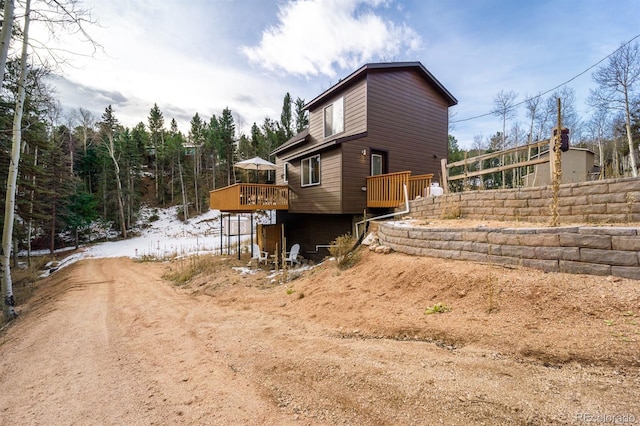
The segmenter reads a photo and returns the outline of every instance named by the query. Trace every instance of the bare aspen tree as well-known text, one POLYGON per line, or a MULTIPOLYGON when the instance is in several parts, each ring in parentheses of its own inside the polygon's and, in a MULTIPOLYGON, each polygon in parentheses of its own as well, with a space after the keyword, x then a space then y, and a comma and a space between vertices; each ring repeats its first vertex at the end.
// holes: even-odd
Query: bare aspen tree
POLYGON ((607 62, 591 75, 600 88, 591 91, 589 101, 591 105, 618 110, 624 112, 625 125, 632 177, 638 177, 638 169, 636 161, 636 150, 634 146, 631 125, 631 106, 633 90, 640 80, 640 46, 637 42, 632 44, 628 43, 623 45, 609 57, 607 62))
MULTIPOLYGON (((4 315, 9 320, 16 316, 10 269, 11 246, 15 213, 15 203, 18 169, 22 145, 22 124, 26 95, 26 86, 28 71, 27 65, 29 48, 33 50, 35 58, 44 63, 60 65, 64 62, 63 54, 71 53, 64 49, 51 48, 48 44, 30 38, 29 29, 31 23, 38 23, 44 25, 51 36, 57 39, 63 29, 77 37, 79 33, 95 51, 100 46, 95 43, 84 29, 84 25, 93 22, 86 18, 90 14, 81 8, 79 0, 39 0, 36 7, 32 7, 32 0, 26 0, 18 4, 24 8, 24 26, 21 30, 21 45, 20 68, 17 86, 18 90, 12 128, 12 146, 6 190, 4 224, 0 253, 1 289, 4 296, 4 315)), ((12 37, 12 28, 15 21, 15 1, 5 0, 3 11, 3 22, 0 38, 0 62, 3 72, 1 83, 4 79, 4 70, 12 37)))
POLYGON ((90 111, 83 108, 78 108, 78 114, 80 118, 80 128, 81 138, 83 149, 83 153, 86 154, 88 146, 89 138, 89 131, 93 128, 95 121, 93 115, 90 111))
POLYGON ((5 0, 4 3, 2 24, 2 28, 0 34, 0 67, 1 72, 0 81, 0 87, 2 87, 4 76, 4 72, 8 55, 10 44, 15 13, 14 12, 15 7, 14 0, 5 0))
POLYGON ((16 315, 10 266, 10 261, 12 246, 12 240, 15 209, 15 199, 22 135, 22 119, 26 95, 27 65, 30 17, 30 0, 26 0, 23 33, 22 51, 20 62, 20 73, 18 85, 18 92, 13 123, 12 147, 6 188, 4 225, 2 237, 2 246, 0 252, 0 260, 2 291, 4 296, 3 311, 6 319, 14 319, 16 315))
POLYGON ((116 196, 118 204, 118 209, 121 232, 121 236, 126 239, 127 236, 127 232, 124 208, 123 190, 121 180, 119 158, 120 154, 116 152, 115 137, 115 129, 117 126, 117 121, 115 118, 110 104, 103 115, 103 121, 101 124, 101 128, 103 135, 106 149, 112 161, 114 168, 117 192, 116 196))
POLYGON ((600 169, 600 178, 604 177, 604 170, 605 166, 604 157, 604 148, 603 143, 607 135, 608 129, 611 129, 611 121, 609 112, 604 108, 597 108, 593 114, 590 121, 587 124, 591 137, 597 146, 598 154, 598 162, 600 169))
POLYGON ((525 99, 525 105, 527 117, 530 119, 529 126, 529 130, 527 139, 527 143, 530 144, 534 141, 534 137, 537 141, 538 136, 534 136, 534 127, 536 122, 539 118, 540 111, 542 104, 542 98, 539 93, 538 95, 525 99))
MULTIPOLYGON (((500 150, 506 150, 506 123, 508 119, 513 118, 516 114, 515 102, 517 95, 514 91, 504 92, 502 89, 494 99, 494 104, 495 108, 493 114, 501 117, 502 123, 501 145, 500 150)), ((505 188, 505 172, 503 169, 502 174, 502 187, 505 188)), ((504 155, 501 158, 501 165, 504 165, 504 155)))

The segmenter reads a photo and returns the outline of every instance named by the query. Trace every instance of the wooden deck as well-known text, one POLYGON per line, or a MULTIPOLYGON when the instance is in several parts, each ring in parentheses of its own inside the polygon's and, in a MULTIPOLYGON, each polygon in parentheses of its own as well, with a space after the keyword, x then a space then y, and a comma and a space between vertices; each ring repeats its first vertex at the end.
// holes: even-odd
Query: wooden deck
POLYGON ((396 208, 405 203, 404 188, 406 184, 409 200, 413 200, 419 197, 425 197, 430 195, 430 187, 433 174, 428 174, 412 176, 410 171, 399 172, 367 177, 367 207, 374 208, 396 208))
MULTIPOLYGON (((289 188, 285 185, 239 183, 210 192, 210 209, 233 213, 250 212, 258 210, 289 210, 289 188)), ((410 171, 399 172, 367 177, 367 208, 395 208, 401 206, 405 201, 404 188, 406 184, 409 200, 430 195, 431 180, 434 174, 429 174, 412 176, 410 171)))
POLYGON ((240 183, 212 191, 210 191, 210 208, 226 212, 236 213, 243 212, 249 212, 257 210, 287 210, 289 207, 289 188, 285 185, 257 184, 240 183))

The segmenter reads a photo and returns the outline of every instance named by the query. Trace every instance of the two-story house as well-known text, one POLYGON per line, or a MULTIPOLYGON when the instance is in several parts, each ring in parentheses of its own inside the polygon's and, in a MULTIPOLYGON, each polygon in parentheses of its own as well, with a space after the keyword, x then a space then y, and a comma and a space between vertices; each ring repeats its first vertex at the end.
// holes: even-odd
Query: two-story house
MULTIPOLYGON (((307 253, 317 253, 316 246, 329 245, 337 236, 353 231, 354 224, 366 214, 381 214, 400 205, 404 196, 401 185, 394 186, 394 182, 431 174, 437 176, 440 169, 440 160, 448 156, 448 108, 458 103, 450 92, 419 62, 403 63, 374 63, 365 65, 308 103, 305 108, 309 111, 309 127, 274 151, 278 168, 275 184, 288 185, 290 194, 288 210, 277 211, 277 223, 284 223, 287 240, 299 242, 307 253), (382 176, 378 183, 367 177, 382 176)), ((413 195, 425 195, 424 190, 431 182, 426 182, 416 194, 416 187, 411 188, 413 195)))
MULTIPOLYGON (((230 196, 234 204, 225 211, 238 212, 266 208, 275 209, 277 222, 283 224, 288 245, 300 242, 302 256, 321 259, 328 253, 326 248, 337 236, 354 231, 354 225, 366 216, 381 215, 405 203, 403 187, 408 186, 408 199, 428 195, 432 175, 439 176, 441 159, 448 156, 448 108, 458 101, 420 62, 366 64, 309 102, 306 107, 309 113, 309 127, 273 151, 277 168, 275 186, 241 184, 230 196)), ((222 192, 212 191, 211 208, 221 208, 222 192)))

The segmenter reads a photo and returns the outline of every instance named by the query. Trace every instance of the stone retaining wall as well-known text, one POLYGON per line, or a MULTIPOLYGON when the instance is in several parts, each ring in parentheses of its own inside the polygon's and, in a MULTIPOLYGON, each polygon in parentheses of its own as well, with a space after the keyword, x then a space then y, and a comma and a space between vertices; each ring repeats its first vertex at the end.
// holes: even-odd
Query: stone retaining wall
MULTIPOLYGON (((453 218, 458 216, 471 219, 549 223, 552 192, 551 186, 501 190, 486 190, 447 194, 435 197, 431 196, 410 202, 411 216, 415 218, 453 218)), ((561 185, 559 196, 559 221, 564 224, 587 223, 598 224, 640 222, 640 178, 623 178, 561 185)))
POLYGON ((495 264, 509 266, 520 266, 538 269, 549 272, 562 272, 578 274, 609 275, 635 279, 640 279, 640 238, 639 227, 610 227, 570 226, 551 228, 496 228, 480 227, 464 229, 434 228, 407 225, 401 222, 384 222, 378 224, 378 236, 380 243, 396 251, 414 255, 427 256, 495 264))

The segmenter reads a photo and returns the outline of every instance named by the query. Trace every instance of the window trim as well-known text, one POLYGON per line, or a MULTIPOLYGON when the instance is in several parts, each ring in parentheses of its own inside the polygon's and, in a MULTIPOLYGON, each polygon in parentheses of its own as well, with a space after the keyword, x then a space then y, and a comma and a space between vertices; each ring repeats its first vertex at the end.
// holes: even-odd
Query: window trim
POLYGON ((305 158, 301 160, 300 165, 300 183, 301 187, 317 186, 321 184, 321 161, 320 154, 316 154, 305 158), (312 176, 313 176, 311 165, 311 160, 317 157, 318 173, 318 182, 313 182, 312 176), (310 174, 307 177, 309 181, 308 183, 305 183, 305 162, 309 162, 308 173, 310 174))
POLYGON ((322 110, 323 122, 323 134, 324 138, 328 138, 344 132, 345 130, 344 97, 343 95, 335 100, 330 104, 325 106, 322 110), (330 134, 327 134, 327 122, 326 124, 327 109, 332 108, 332 130, 336 128, 336 113, 335 105, 341 104, 341 120, 340 124, 339 129, 330 134))

